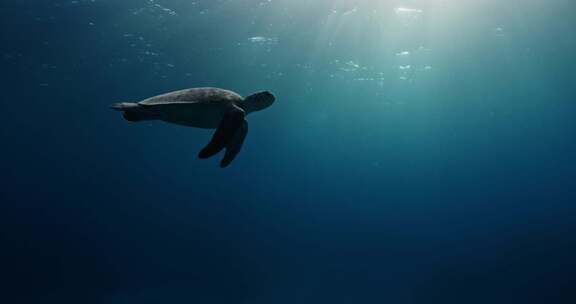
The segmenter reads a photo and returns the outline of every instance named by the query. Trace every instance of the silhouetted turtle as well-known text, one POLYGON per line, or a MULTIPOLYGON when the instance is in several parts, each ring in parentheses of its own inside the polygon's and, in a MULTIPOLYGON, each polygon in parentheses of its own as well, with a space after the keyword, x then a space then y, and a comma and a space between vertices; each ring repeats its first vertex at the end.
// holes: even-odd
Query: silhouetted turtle
POLYGON ((247 114, 269 107, 275 100, 274 95, 267 91, 259 92, 244 98, 235 92, 218 88, 193 88, 168 93, 152 97, 136 103, 119 103, 111 105, 111 109, 123 111, 125 120, 135 122, 149 120, 160 120, 171 123, 200 128, 217 129, 208 145, 200 151, 199 158, 203 159, 211 157, 226 147, 226 152, 220 164, 222 168, 228 166, 239 152, 241 148, 248 131, 248 127, 245 118, 247 114))

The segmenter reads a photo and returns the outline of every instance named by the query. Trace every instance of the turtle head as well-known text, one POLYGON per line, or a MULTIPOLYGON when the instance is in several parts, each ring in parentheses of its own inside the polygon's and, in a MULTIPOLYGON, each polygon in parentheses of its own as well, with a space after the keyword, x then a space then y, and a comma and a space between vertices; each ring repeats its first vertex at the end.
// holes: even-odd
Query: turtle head
POLYGON ((241 105, 242 108, 248 113, 262 110, 272 105, 275 100, 275 96, 271 92, 267 91, 261 91, 263 92, 258 92, 248 96, 245 98, 241 105))

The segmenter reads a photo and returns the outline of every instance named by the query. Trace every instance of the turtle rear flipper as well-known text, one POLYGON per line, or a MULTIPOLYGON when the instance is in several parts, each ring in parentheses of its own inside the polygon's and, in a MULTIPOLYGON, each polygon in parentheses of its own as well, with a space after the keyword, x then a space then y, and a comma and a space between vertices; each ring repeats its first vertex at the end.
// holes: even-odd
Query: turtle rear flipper
POLYGON ((123 115, 124 119, 131 122, 137 122, 141 120, 139 117, 138 113, 130 111, 125 111, 123 115))
POLYGON ((124 112, 123 117, 128 121, 132 122, 136 122, 148 120, 155 120, 160 118, 158 114, 153 112, 147 111, 131 110, 129 110, 124 112))

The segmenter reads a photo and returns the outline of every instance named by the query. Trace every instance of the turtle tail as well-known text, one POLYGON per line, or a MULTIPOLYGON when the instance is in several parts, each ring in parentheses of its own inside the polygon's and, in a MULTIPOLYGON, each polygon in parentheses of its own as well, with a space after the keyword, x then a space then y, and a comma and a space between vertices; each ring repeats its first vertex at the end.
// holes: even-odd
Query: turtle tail
POLYGON ((158 115, 152 111, 144 109, 136 103, 132 103, 124 102, 122 103, 116 103, 111 105, 110 108, 115 110, 124 112, 123 116, 127 121, 136 122, 146 120, 151 120, 158 119, 158 115))
POLYGON ((148 120, 155 120, 160 119, 159 115, 156 113, 147 111, 133 110, 128 110, 124 112, 123 117, 128 121, 132 122, 136 122, 148 120))
POLYGON ((111 105, 110 104, 110 108, 114 110, 121 111, 132 110, 137 109, 140 107, 137 103, 129 102, 122 102, 118 103, 115 103, 111 105))
POLYGON ((133 111, 125 111, 123 115, 124 119, 131 122, 136 122, 140 121, 145 120, 140 113, 133 111))

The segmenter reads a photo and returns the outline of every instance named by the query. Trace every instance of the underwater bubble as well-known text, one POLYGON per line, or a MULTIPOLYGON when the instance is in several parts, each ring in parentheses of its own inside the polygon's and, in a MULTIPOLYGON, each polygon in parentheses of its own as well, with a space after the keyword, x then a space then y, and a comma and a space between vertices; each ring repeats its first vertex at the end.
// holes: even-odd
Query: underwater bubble
POLYGON ((356 8, 355 6, 354 8, 343 13, 342 12, 342 16, 346 16, 356 13, 358 10, 357 6, 356 8))
MULTIPOLYGON (((94 3, 97 1, 95 0, 74 0, 67 3, 64 3, 63 5, 69 4, 72 5, 80 5, 88 3, 94 3)), ((57 6, 61 6, 63 4, 58 4, 57 6)))
POLYGON ((271 0, 266 0, 261 2, 260 1, 259 6, 264 6, 269 4, 273 1, 271 0))
POLYGON ((395 13, 399 15, 410 15, 419 14, 423 13, 423 10, 419 9, 415 9, 403 7, 399 7, 395 9, 395 13))
POLYGON ((506 34, 503 28, 499 27, 497 27, 493 29, 493 32, 496 37, 505 37, 506 35, 506 34))
POLYGON ((406 50, 407 51, 402 51, 396 54, 396 63, 399 65, 403 66, 410 65, 412 61, 411 58, 411 54, 410 52, 406 50))
POLYGON ((421 15, 422 15, 424 11, 420 9, 403 7, 398 7, 394 10, 396 15, 399 19, 402 25, 407 26, 409 26, 421 19, 421 15))
POLYGON ((158 18, 162 18, 167 15, 170 16, 175 16, 178 14, 173 10, 163 6, 162 5, 155 2, 155 0, 148 0, 146 5, 143 7, 136 9, 132 10, 132 14, 134 15, 138 15, 145 12, 157 16, 158 18))
POLYGON ((353 61, 348 61, 344 63, 343 64, 340 68, 340 70, 347 72, 353 72, 358 70, 362 67, 359 64, 353 61))
POLYGON ((268 39, 267 38, 260 36, 254 36, 256 37, 252 37, 248 38, 249 41, 255 43, 259 43, 264 42, 268 39))
POLYGON ((354 72, 365 68, 363 67, 358 63, 352 60, 346 61, 341 61, 337 59, 329 63, 335 66, 338 70, 346 72, 354 72))
POLYGON ((245 43, 241 42, 237 44, 240 46, 247 46, 253 51, 261 51, 268 52, 268 53, 272 52, 274 47, 278 42, 278 38, 273 37, 255 36, 247 39, 248 43, 245 43))
POLYGON ((416 20, 420 18, 423 12, 423 10, 419 9, 408 8, 402 7, 400 7, 395 9, 395 14, 400 18, 406 21, 411 21, 416 20))
POLYGON ((278 38, 259 36, 249 37, 248 40, 249 42, 255 44, 275 44, 278 42, 278 38))
POLYGON ((145 51, 142 51, 142 55, 149 56, 159 56, 159 53, 147 50, 143 50, 145 51))

